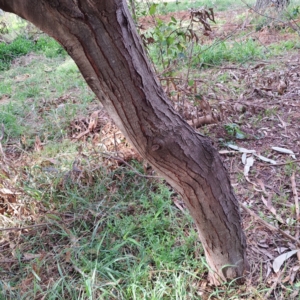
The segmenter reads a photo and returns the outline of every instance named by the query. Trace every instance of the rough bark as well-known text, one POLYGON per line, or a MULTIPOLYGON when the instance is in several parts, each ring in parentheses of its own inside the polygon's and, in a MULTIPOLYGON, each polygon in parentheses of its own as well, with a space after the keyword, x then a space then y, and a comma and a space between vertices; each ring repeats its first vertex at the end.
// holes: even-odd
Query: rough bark
POLYGON ((53 37, 62 44, 76 63, 85 79, 125 135, 139 152, 182 196, 198 228, 199 236, 204 248, 212 282, 217 283, 243 276, 247 263, 245 254, 246 242, 242 229, 238 203, 231 187, 228 175, 216 150, 209 139, 197 133, 176 113, 159 83, 148 61, 125 2, 121 0, 0 0, 0 8, 6 11, 12 12, 28 20, 53 37))

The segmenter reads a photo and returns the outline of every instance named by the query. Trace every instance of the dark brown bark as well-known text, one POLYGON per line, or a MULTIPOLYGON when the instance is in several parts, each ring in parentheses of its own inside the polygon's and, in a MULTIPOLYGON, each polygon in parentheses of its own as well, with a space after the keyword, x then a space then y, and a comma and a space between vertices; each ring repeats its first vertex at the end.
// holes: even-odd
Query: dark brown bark
POLYGON ((238 203, 232 190, 228 175, 216 150, 209 139, 197 133, 176 113, 162 89, 148 61, 125 2, 117 0, 0 0, 0 8, 18 15, 30 21, 60 42, 75 61, 88 84, 99 98, 116 123, 138 151, 182 196, 197 226, 210 270, 211 279, 214 283, 243 276, 247 263, 245 254, 246 242, 242 229, 238 203))

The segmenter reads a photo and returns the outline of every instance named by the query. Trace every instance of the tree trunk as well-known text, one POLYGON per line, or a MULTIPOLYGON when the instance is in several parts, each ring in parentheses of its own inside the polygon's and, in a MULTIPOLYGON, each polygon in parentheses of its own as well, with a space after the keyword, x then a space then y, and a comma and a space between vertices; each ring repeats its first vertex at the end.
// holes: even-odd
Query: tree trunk
POLYGON ((230 184, 229 177, 216 150, 209 139, 197 133, 178 115, 167 98, 154 73, 145 53, 129 12, 125 1, 115 0, 0 0, 0 8, 18 15, 31 22, 61 43, 77 64, 84 78, 103 104, 117 125, 138 151, 181 195, 195 222, 204 248, 211 281, 215 284, 243 276, 247 265, 245 236, 242 230, 238 203, 230 184))

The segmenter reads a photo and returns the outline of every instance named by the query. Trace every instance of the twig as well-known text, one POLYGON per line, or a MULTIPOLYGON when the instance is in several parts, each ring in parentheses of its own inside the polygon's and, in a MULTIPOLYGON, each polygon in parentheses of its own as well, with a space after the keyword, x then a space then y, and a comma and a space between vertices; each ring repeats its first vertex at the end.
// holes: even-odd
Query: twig
POLYGON ((278 275, 278 276, 273 284, 267 293, 265 294, 264 299, 266 299, 267 300, 270 296, 273 291, 274 291, 278 284, 278 283, 281 279, 283 275, 283 272, 280 271, 278 275))
POLYGON ((75 265, 76 264, 72 262, 72 261, 71 259, 72 266, 76 272, 77 271, 82 277, 87 278, 88 277, 82 270, 75 265))
POLYGON ((37 224, 24 227, 14 227, 4 228, 0 228, 0 232, 3 231, 18 231, 22 230, 29 229, 37 227, 43 227, 48 225, 51 223, 40 223, 42 224, 37 224))
POLYGON ((79 134, 78 135, 78 136, 74 138, 74 139, 78 140, 89 133, 90 133, 90 131, 88 128, 87 130, 79 134))
POLYGON ((1 142, 4 136, 4 125, 2 122, 1 127, 1 131, 0 140, 1 142))
MULTIPOLYGON (((177 80, 182 81, 183 79, 179 77, 159 77, 159 80, 163 81, 172 80, 177 80)), ((202 79, 193 79, 193 81, 197 82, 201 82, 204 83, 206 82, 202 79)))
POLYGON ((277 231, 278 232, 284 236, 297 244, 297 246, 300 246, 300 243, 298 239, 296 238, 295 238, 284 231, 271 225, 262 219, 256 214, 247 207, 247 206, 240 202, 239 204, 246 212, 252 216, 263 225, 273 232, 277 231))
POLYGON ((0 141, 0 156, 2 155, 4 159, 5 160, 6 160, 6 156, 4 152, 2 147, 2 143, 1 142, 4 136, 4 125, 2 122, 1 126, 1 130, 0 141))
MULTIPOLYGON (((295 202, 296 218, 297 225, 299 225, 299 202, 297 190, 296 186, 295 177, 295 173, 294 171, 291 177, 291 181, 293 194, 295 202)), ((296 233, 296 238, 299 239, 299 226, 297 226, 296 233)))
MULTIPOLYGON (((268 15, 266 15, 260 12, 256 9, 248 4, 243 0, 242 1, 243 3, 254 12, 259 15, 267 18, 271 20, 279 21, 280 22, 284 23, 284 21, 282 19, 274 17, 272 17, 268 15)), ((296 27, 300 28, 298 24, 297 24, 293 18, 292 17, 292 21, 294 21, 296 27)), ((294 28, 290 25, 292 24, 287 24, 291 26, 290 27, 298 33, 298 31, 294 28)), ((291 17, 290 13, 289 16, 290 17, 291 17)), ((286 12, 288 11, 286 10, 285 10, 286 12)))
POLYGON ((247 69, 240 67, 236 67, 232 66, 224 67, 211 64, 207 63, 203 63, 203 65, 204 65, 217 68, 217 69, 228 70, 226 69, 233 70, 237 70, 246 71, 247 69))
MULTIPOLYGON (((194 43, 194 39, 192 37, 192 41, 190 47, 190 51, 188 57, 188 65, 187 65, 188 67, 186 77, 186 83, 188 83, 189 79, 190 72, 191 66, 191 61, 193 54, 194 43)), ((193 30, 193 23, 191 20, 190 27, 191 25, 191 30, 193 30)))
POLYGON ((37 258, 39 257, 32 257, 28 258, 22 257, 24 258, 16 259, 8 259, 0 260, 0 264, 7 263, 15 263, 21 261, 29 261, 37 258))
POLYGON ((114 134, 114 144, 115 152, 118 153, 118 149, 116 136, 116 132, 112 133, 114 134))
POLYGON ((271 164, 258 164, 259 166, 266 167, 271 167, 282 166, 287 165, 292 163, 296 163, 300 162, 300 160, 294 160, 292 161, 283 163, 271 164))

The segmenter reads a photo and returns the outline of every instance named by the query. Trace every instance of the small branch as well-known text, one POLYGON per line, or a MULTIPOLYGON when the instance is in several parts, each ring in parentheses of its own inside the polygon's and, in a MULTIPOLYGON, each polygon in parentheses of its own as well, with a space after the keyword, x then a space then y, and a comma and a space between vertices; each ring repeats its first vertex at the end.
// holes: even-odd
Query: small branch
POLYGON ((269 229, 270 230, 274 232, 278 232, 295 243, 298 245, 296 246, 300 246, 300 241, 296 238, 295 238, 284 231, 271 225, 262 219, 256 214, 252 211, 245 205, 240 202, 240 206, 249 214, 252 216, 263 225, 269 229))
POLYGON ((30 261, 37 258, 38 257, 24 258, 25 257, 18 259, 6 259, 0 260, 0 262, 1 264, 6 263, 16 263, 20 261, 30 261))
POLYGON ((270 296, 273 291, 274 291, 282 277, 283 276, 283 272, 279 272, 279 273, 275 281, 267 293, 265 294, 264 299, 266 299, 267 300, 270 296))
POLYGON ((76 264, 72 262, 72 261, 71 259, 72 266, 76 272, 77 271, 83 278, 87 278, 88 276, 79 268, 75 265, 76 264))
MULTIPOLYGON (((253 10, 253 12, 259 15, 269 19, 270 20, 282 22, 284 25, 285 23, 282 19, 274 17, 269 16, 264 14, 260 12, 256 9, 248 4, 243 0, 242 1, 249 9, 253 10)), ((297 23, 288 12, 285 8, 285 12, 288 13, 289 17, 291 17, 292 20, 295 26, 299 29, 300 29, 299 25, 297 23)), ((299 31, 295 28, 292 26, 291 22, 287 22, 287 25, 290 25, 288 26, 299 34, 299 31)))
POLYGON ((0 142, 0 156, 2 155, 4 159, 5 160, 6 160, 6 156, 3 150, 2 144, 1 142, 4 137, 4 128, 5 130, 4 125, 2 122, 1 127, 0 142))
POLYGON ((1 130, 0 141, 1 142, 4 136, 4 125, 2 122, 1 126, 1 130))
POLYGON ((204 65, 217 68, 218 69, 225 70, 229 69, 227 70, 237 70, 246 71, 247 69, 240 67, 236 67, 232 66, 224 67, 211 64, 207 63, 203 63, 203 65, 204 65))
MULTIPOLYGON (((295 179, 295 173, 294 171, 291 177, 291 181, 293 194, 295 202, 296 218, 297 225, 299 225, 299 200, 297 190, 295 179)), ((296 233, 296 238, 299 239, 299 226, 297 226, 296 233)))
POLYGON ((294 160, 292 161, 283 163, 271 164, 258 164, 259 166, 266 167, 271 167, 282 166, 287 165, 292 163, 296 163, 300 162, 300 160, 294 160))
POLYGON ((40 223, 42 224, 37 224, 29 226, 23 227, 14 227, 4 228, 0 228, 0 232, 3 231, 18 231, 28 229, 39 227, 43 227, 48 225, 51 223, 40 223))
POLYGON ((84 136, 90 133, 90 131, 88 128, 87 130, 79 134, 78 135, 78 136, 74 138, 74 139, 78 140, 84 136))
MULTIPOLYGON (((183 79, 179 77, 160 77, 158 76, 160 81, 175 80, 177 80, 182 81, 183 79)), ((193 81, 197 82, 201 82, 204 83, 206 82, 202 79, 193 79, 193 81)))

